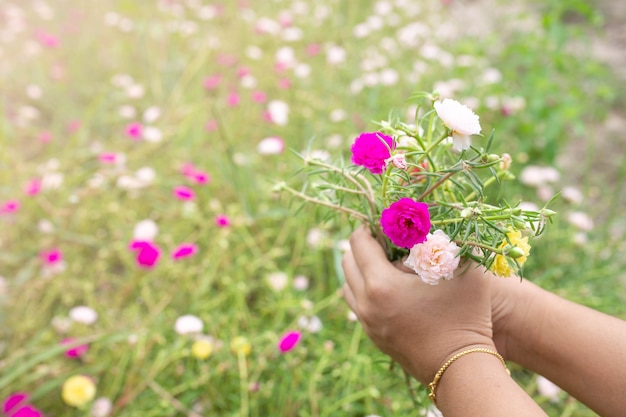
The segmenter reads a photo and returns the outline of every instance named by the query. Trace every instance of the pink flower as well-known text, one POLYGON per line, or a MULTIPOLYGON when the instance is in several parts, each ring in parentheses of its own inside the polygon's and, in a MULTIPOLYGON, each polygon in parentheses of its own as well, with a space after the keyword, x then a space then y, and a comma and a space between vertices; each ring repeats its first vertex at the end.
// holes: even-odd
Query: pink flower
POLYGON ((217 121, 213 120, 209 120, 206 124, 205 126, 205 130, 209 132, 213 132, 213 131, 217 130, 218 126, 217 121))
POLYGON ((238 105, 240 100, 239 94, 235 92, 231 92, 233 93, 230 93, 227 99, 227 102, 229 106, 234 107, 238 105))
POLYGON ((15 213, 20 210, 21 205, 19 201, 17 200, 9 200, 0 205, 0 215, 5 214, 10 214, 15 213))
POLYGON ((218 227, 225 228, 230 226, 231 222, 228 216, 224 215, 225 214, 220 214, 215 217, 215 223, 218 227))
POLYGON ((425 242, 413 246, 408 257, 404 262, 405 265, 415 271, 420 277, 424 283, 432 285, 437 285, 440 279, 444 279, 448 280, 453 278, 454 272, 458 266, 460 258, 457 256, 460 249, 455 243, 450 241, 449 237, 441 230, 436 230, 433 234, 428 234, 425 242))
POLYGON ((278 84, 279 88, 284 89, 289 89, 291 86, 291 81, 287 78, 281 78, 278 82, 278 84))
POLYGON ((43 143, 49 143, 52 139, 52 134, 49 132, 43 131, 45 132, 41 132, 38 137, 38 140, 43 143))
POLYGON ((205 172, 200 170, 196 170, 192 175, 188 177, 191 180, 195 183, 199 185, 206 184, 210 182, 211 178, 209 174, 205 172))
POLYGON ((256 91, 252 92, 252 100, 255 102, 260 103, 264 103, 267 99, 267 94, 263 92, 259 91, 256 91))
POLYGON ((194 199, 195 199, 195 193, 191 188, 183 186, 179 186, 174 188, 173 193, 176 198, 180 200, 186 201, 190 201, 194 199))
POLYGON ((239 67, 237 70, 237 76, 240 78, 250 74, 250 69, 246 67, 239 67))
POLYGON ((119 162, 120 158, 118 154, 111 152, 104 152, 99 155, 98 159, 99 159, 101 163, 108 164, 115 164, 119 162))
POLYGON ((85 355, 89 349, 89 346, 86 344, 82 344, 76 345, 75 341, 76 340, 72 338, 62 339, 61 344, 63 345, 67 345, 71 346, 65 352, 66 357, 74 359, 79 358, 85 355))
POLYGON ((133 123, 128 124, 125 129, 125 131, 126 135, 135 140, 141 140, 143 131, 143 127, 141 123, 137 122, 133 122, 133 123))
POLYGON ((129 248, 137 253, 136 262, 141 267, 150 269, 156 265, 159 259, 161 254, 161 250, 157 245, 150 241, 135 240, 131 242, 129 248))
POLYGON ((46 266, 53 266, 63 261, 63 255, 60 250, 55 248, 50 250, 40 252, 39 256, 46 266))
POLYGON ((203 80, 203 87, 208 90, 211 90, 216 88, 220 85, 221 81, 221 75, 217 74, 207 77, 203 80))
POLYGON ((34 178, 28 182, 24 188, 24 193, 29 196, 34 196, 40 193, 42 186, 42 182, 39 178, 34 178))
POLYGON ((351 148, 352 155, 351 160, 354 164, 365 167, 373 174, 382 174, 386 164, 386 160, 390 158, 392 149, 395 149, 395 143, 391 137, 379 132, 374 132, 370 133, 363 133, 356 138, 351 148))
POLYGON ((15 393, 10 395, 6 399, 3 404, 3 413, 7 414, 12 413, 14 409, 18 406, 23 405, 28 399, 28 394, 20 392, 15 393))
POLYGON ((37 36, 38 39, 41 44, 46 47, 51 48, 55 48, 59 46, 59 41, 57 37, 51 34, 41 31, 37 36))
POLYGON ((307 46, 307 55, 312 56, 318 55, 321 51, 321 46, 318 44, 311 44, 307 46))
POLYGON ((80 120, 73 120, 67 125, 67 129, 69 133, 73 133, 77 132, 80 128, 81 127, 81 123, 80 120))
POLYGON ((392 204, 387 208, 382 211, 380 221, 384 234, 397 246, 409 249, 415 245, 425 241, 431 227, 430 216, 427 203, 418 202, 408 198, 402 198, 392 204))
POLYGON ((296 347, 299 343, 301 339, 301 332, 297 331, 290 331, 283 335, 278 344, 278 349, 283 353, 290 351, 296 347))
POLYGON ((25 405, 10 414, 7 415, 10 417, 39 417, 44 416, 42 412, 36 408, 30 405, 25 405))
POLYGON ((191 243, 181 243, 175 250, 171 255, 174 260, 177 260, 183 258, 189 257, 195 255, 198 251, 198 245, 191 243))

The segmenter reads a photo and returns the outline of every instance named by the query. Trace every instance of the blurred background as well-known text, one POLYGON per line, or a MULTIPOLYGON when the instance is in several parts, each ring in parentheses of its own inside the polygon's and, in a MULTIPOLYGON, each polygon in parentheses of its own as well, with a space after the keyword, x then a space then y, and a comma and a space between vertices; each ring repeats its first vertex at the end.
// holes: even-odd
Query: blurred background
MULTIPOLYGON (((341 298, 341 255, 354 223, 325 218, 316 210, 274 190, 280 180, 301 188, 301 161, 291 153, 307 150, 330 160, 345 159, 354 138, 388 117, 410 120, 408 97, 417 90, 434 91, 470 106, 479 116, 484 132, 495 132, 493 151, 510 153, 518 180, 499 189, 501 199, 540 207, 556 194, 560 195, 550 207, 559 213, 545 235, 535 241, 524 276, 565 297, 626 319, 626 192, 626 123, 625 78, 626 4, 620 1, 386 0, 353 2, 338 0, 207 1, 203 0, 0 0, 0 396, 6 416, 436 416, 422 387, 406 383, 402 372, 371 344, 341 298)), ((594 416, 592 412, 539 376, 513 366, 513 376, 551 416, 594 416)))

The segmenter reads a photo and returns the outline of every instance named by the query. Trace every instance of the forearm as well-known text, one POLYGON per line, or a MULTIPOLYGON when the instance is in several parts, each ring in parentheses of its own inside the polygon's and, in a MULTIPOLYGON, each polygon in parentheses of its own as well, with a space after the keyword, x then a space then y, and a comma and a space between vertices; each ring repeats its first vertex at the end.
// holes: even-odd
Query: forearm
POLYGON ((491 355, 482 353, 473 353, 460 358, 449 367, 444 374, 437 389, 437 405, 445 417, 465 417, 470 416, 493 417, 522 417, 546 416, 542 409, 527 395, 507 373, 505 369, 497 358, 491 355))
POLYGON ((548 292, 541 290, 536 295, 528 314, 515 330, 510 333, 507 348, 509 359, 544 376, 604 417, 622 416, 626 407, 626 335, 626 322, 566 300, 548 292))

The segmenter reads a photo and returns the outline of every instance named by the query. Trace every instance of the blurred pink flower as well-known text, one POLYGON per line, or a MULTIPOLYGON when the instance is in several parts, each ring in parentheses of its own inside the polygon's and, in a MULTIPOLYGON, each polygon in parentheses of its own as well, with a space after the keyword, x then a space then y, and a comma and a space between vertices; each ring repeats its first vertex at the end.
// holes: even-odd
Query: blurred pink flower
POLYGON ((55 248, 53 249, 40 252, 39 256, 40 258, 46 266, 52 266, 57 264, 63 261, 63 254, 59 249, 55 248))
POLYGON ((48 143, 52 140, 52 136, 50 132, 44 131, 39 134, 38 139, 41 143, 48 143))
POLYGON ((175 249, 171 256, 175 260, 188 257, 195 255, 198 251, 198 246, 193 243, 182 243, 175 249))
POLYGON ((24 193, 29 196, 34 196, 40 193, 42 186, 42 181, 38 178, 34 178, 28 182, 24 188, 24 193))
POLYGON ((98 158, 102 163, 107 164, 115 164, 119 162, 119 155, 115 153, 111 152, 105 152, 100 154, 98 158))
POLYGON ((15 213, 20 210, 21 205, 19 201, 20 200, 10 200, 5 202, 0 205, 0 215, 5 214, 10 214, 15 213))
POLYGON ((240 78, 250 74, 250 69, 246 67, 239 67, 237 71, 237 76, 240 78))
POLYGON ((189 201, 195 199, 195 193, 191 188, 183 186, 178 186, 174 188, 173 193, 176 198, 180 200, 187 201, 189 201))
POLYGON ((189 177, 193 182, 200 185, 209 183, 211 179, 210 175, 207 173, 203 171, 199 170, 197 170, 190 176, 189 177))
POLYGON ((307 46, 307 53, 309 56, 313 56, 318 55, 321 51, 321 47, 319 44, 315 44, 315 43, 307 46))
POLYGON ((290 351, 296 347, 299 343, 301 339, 301 332, 297 331, 291 331, 283 335, 278 344, 278 349, 283 353, 290 351))
POLYGON ((49 33, 42 31, 41 31, 37 34, 37 38, 41 45, 45 47, 51 48, 55 48, 59 46, 59 41, 57 37, 49 33))
POLYGON ((129 124, 125 127, 125 131, 126 135, 135 140, 141 140, 143 131, 143 127, 141 123, 137 122, 134 122, 129 124))
POLYGON ((82 344, 76 345, 74 338, 66 338, 61 341, 61 344, 71 346, 65 352, 66 357, 74 359, 79 358, 85 355, 89 349, 89 346, 86 344, 82 344))
POLYGON ((267 99, 267 94, 263 92, 259 91, 256 91, 252 92, 252 100, 255 102, 260 103, 264 103, 267 99))
POLYGON ((217 58, 217 63, 224 66, 232 66, 237 63, 237 59, 235 56, 226 54, 220 54, 217 58))
POLYGON ((3 407, 2 409, 3 413, 9 415, 9 413, 13 413, 17 406, 23 405, 28 399, 28 394, 21 392, 17 392, 8 396, 3 403, 3 407))
POLYGON ((161 255, 161 251, 159 247, 154 243, 150 241, 136 240, 133 240, 129 246, 129 249, 137 252, 136 263, 141 267, 150 269, 156 265, 161 255))
POLYGON ((239 94, 235 92, 231 92, 228 97, 227 100, 228 105, 232 107, 234 107, 238 105, 240 101, 240 99, 239 94))
POLYGON ((284 89, 289 89, 291 86, 291 82, 289 79, 285 78, 281 78, 278 82, 278 84, 279 88, 284 89))
POLYGON ((222 214, 215 216, 215 223, 218 227, 225 228, 230 226, 231 224, 229 217, 223 214, 222 214))
POLYGON ((213 131, 217 130, 218 126, 217 121, 213 120, 211 120, 207 122, 205 126, 205 130, 209 132, 213 132, 213 131))
POLYGON ((208 90, 211 90, 216 88, 220 85, 221 81, 221 76, 220 74, 216 74, 211 76, 207 77, 203 80, 203 87, 208 90))
POLYGON ((67 124, 67 129, 69 133, 73 133, 77 132, 80 128, 81 126, 81 122, 78 120, 74 120, 67 124))

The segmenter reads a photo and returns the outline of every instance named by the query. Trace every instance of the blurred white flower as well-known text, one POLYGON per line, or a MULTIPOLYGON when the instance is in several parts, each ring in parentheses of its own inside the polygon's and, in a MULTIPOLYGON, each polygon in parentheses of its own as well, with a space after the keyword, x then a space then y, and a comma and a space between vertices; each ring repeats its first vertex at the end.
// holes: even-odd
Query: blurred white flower
POLYGON ((263 56, 263 51, 260 47, 252 45, 245 47, 245 55, 249 58, 254 60, 258 60, 262 58, 263 56))
POLYGON ((43 93, 42 88, 37 85, 31 84, 26 87, 26 95, 30 98, 34 100, 38 100, 42 97, 43 93))
POLYGON ((551 167, 547 167, 535 166, 531 165, 524 168, 520 174, 519 178, 522 183, 528 186, 538 187, 539 186, 545 184, 557 182, 560 178, 560 174, 555 168, 551 167))
POLYGON ((338 134, 332 134, 326 138, 325 143, 326 147, 330 149, 336 149, 342 146, 343 144, 343 139, 342 135, 338 134))
POLYGON ((145 123, 152 123, 156 121, 161 115, 161 109, 157 106, 149 106, 143 113, 143 119, 145 123))
POLYGON ((210 5, 205 5, 201 7, 200 7, 197 13, 198 18, 202 20, 210 20, 217 16, 217 11, 214 6, 210 5))
POLYGON ((128 119, 134 119, 137 113, 136 108, 131 105, 121 105, 118 110, 118 114, 123 118, 128 119))
POLYGON ((105 397, 102 397, 95 400, 92 405, 91 412, 91 417, 106 417, 110 415, 113 409, 113 405, 111 400, 105 397))
POLYGON ((202 320, 198 317, 193 315, 184 315, 177 318, 175 322, 174 329, 179 335, 193 334, 197 333, 201 333, 204 327, 202 320))
POLYGON ((247 89, 255 88, 258 84, 258 83, 255 77, 249 74, 242 76, 240 82, 240 83, 243 88, 249 88, 247 89))
POLYGON ((540 375, 538 375, 536 380, 537 384, 537 389, 539 394, 549 399, 550 401, 555 402, 559 400, 559 396, 562 391, 558 386, 546 378, 540 375))
POLYGON ((323 230, 318 228, 313 228, 308 231, 306 238, 307 244, 312 248, 318 248, 327 237, 327 233, 323 230))
POLYGON ((570 213, 567 217, 568 222, 579 229, 583 231, 589 231, 593 230, 594 226, 594 222, 592 218, 586 213, 579 211, 575 211, 570 213))
POLYGON ((574 187, 570 186, 566 186, 561 190, 561 194, 564 200, 574 204, 578 204, 582 203, 583 199, 583 195, 581 191, 574 187))
POLYGON ((358 321, 358 316, 351 310, 349 310, 347 316, 347 320, 351 322, 355 322, 358 321))
POLYGON ((155 178, 156 178, 156 174, 155 170, 151 167, 143 167, 138 169, 135 173, 135 177, 138 182, 143 186, 147 186, 154 182, 155 178))
POLYGON ((132 77, 130 75, 126 74, 117 74, 112 77, 111 82, 114 86, 119 87, 127 87, 131 85, 132 85, 133 81, 132 77))
POLYGON ((293 288, 298 291, 303 291, 309 288, 309 280, 306 276, 302 275, 299 275, 293 278, 293 288))
POLYGON ((310 76, 311 72, 311 68, 309 64, 303 63, 299 63, 295 66, 294 71, 294 75, 298 78, 306 78, 310 76))
POLYGON ((140 84, 131 84, 125 88, 125 92, 127 96, 128 97, 132 99, 138 99, 143 97, 145 93, 145 88, 140 84))
POLYGON ((375 15, 370 15, 366 21, 367 26, 372 30, 375 31, 382 29, 384 25, 384 20, 382 17, 375 15))
POLYGON ((332 45, 327 49, 326 54, 326 59, 329 64, 333 65, 337 65, 345 62, 346 58, 346 53, 345 49, 341 47, 336 45, 332 45))
POLYGON ((149 142, 153 143, 157 143, 161 141, 163 137, 161 130, 156 127, 152 126, 146 126, 143 128, 142 135, 143 139, 149 142))
POLYGON ((52 190, 60 188, 64 181, 64 177, 62 173, 56 172, 49 172, 44 174, 42 178, 41 186, 42 190, 52 190))
POLYGON ((155 240, 158 233, 158 226, 153 220, 149 219, 145 219, 137 223, 134 228, 133 235, 134 240, 138 240, 151 241, 155 240))
POLYGON ((288 283, 288 277, 286 273, 282 272, 272 272, 267 277, 268 286, 275 291, 281 291, 285 289, 288 283))
POLYGON ((66 333, 70 330, 71 326, 71 320, 68 318, 56 316, 54 317, 53 317, 51 321, 51 325, 55 331, 61 334, 65 334, 66 333))
POLYGON ((257 152, 262 155, 275 155, 284 153, 285 146, 284 142, 281 138, 277 137, 268 137, 259 142, 257 146, 257 152))
POLYGON ((257 20, 256 25, 256 29, 261 32, 270 34, 274 35, 280 32, 281 28, 280 23, 274 20, 264 17, 257 20))
POLYGON ((323 326, 321 319, 316 315, 310 317, 306 316, 300 316, 298 320, 298 326, 302 329, 307 331, 311 333, 317 333, 322 330, 323 326))
POLYGON ((133 30, 134 26, 134 23, 129 18, 125 18, 123 17, 118 21, 118 25, 117 25, 120 30, 121 31, 127 33, 133 30))
POLYGON ((367 24, 363 23, 358 23, 353 29, 353 36, 358 39, 367 37, 370 33, 370 29, 367 24))
POLYGON ((276 62, 277 62, 288 67, 292 67, 296 63, 296 59, 294 50, 290 47, 285 46, 280 48, 276 51, 275 58, 276 62))
POLYGON ((303 37, 303 33, 302 29, 295 27, 288 27, 283 30, 282 34, 282 38, 284 41, 291 42, 298 41, 302 39, 303 37))
POLYGON ((387 69, 383 69, 380 73, 380 83, 385 86, 389 86, 394 85, 398 82, 399 78, 399 74, 398 73, 395 69, 391 68, 385 68, 387 69))
POLYGON ((347 116, 347 112, 343 109, 335 109, 330 112, 329 118, 331 122, 340 122, 345 120, 347 116))
POLYGON ((88 325, 90 325, 96 322, 98 318, 98 314, 93 308, 86 306, 77 306, 69 309, 69 315, 70 319, 76 322, 88 325))
POLYGON ((273 100, 268 103, 268 111, 270 115, 272 121, 276 124, 280 126, 284 126, 288 123, 289 111, 289 106, 286 102, 278 100, 273 100))
POLYGON ((48 234, 52 233, 56 230, 55 229, 54 225, 49 220, 44 219, 40 220, 39 220, 37 225, 38 229, 41 233, 48 234))
POLYGON ((384 16, 388 14, 393 10, 393 6, 390 2, 382 0, 377 2, 376 2, 374 6, 375 13, 378 15, 384 16))
POLYGON ((120 17, 117 13, 113 12, 106 12, 104 16, 104 21, 105 25, 112 27, 116 27, 119 22, 120 17))
POLYGON ((487 68, 482 75, 482 81, 487 84, 492 84, 499 83, 502 79, 502 75, 500 71, 498 69, 494 68, 487 68))
POLYGON ((434 106, 437 115, 441 118, 443 122, 452 132, 452 136, 454 143, 453 148, 458 151, 469 148, 471 144, 470 135, 479 134, 481 129, 479 118, 471 109, 455 100, 449 99, 445 99, 442 101, 435 101, 434 106))

